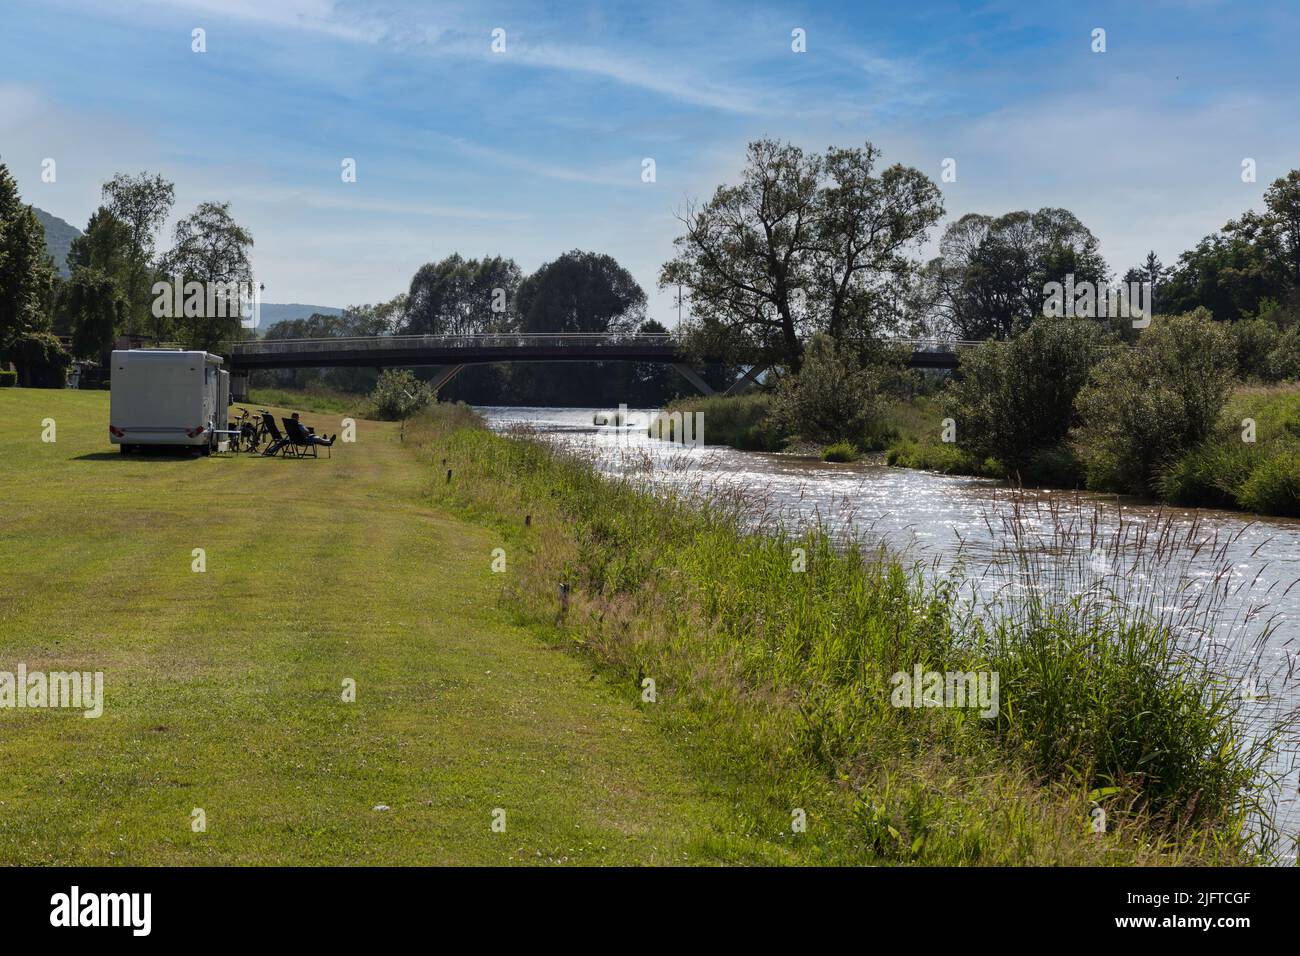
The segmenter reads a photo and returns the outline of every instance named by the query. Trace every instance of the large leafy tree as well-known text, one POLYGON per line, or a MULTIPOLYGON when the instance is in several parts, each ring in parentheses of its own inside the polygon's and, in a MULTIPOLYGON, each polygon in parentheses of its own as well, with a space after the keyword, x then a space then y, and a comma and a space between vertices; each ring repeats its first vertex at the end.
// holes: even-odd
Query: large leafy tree
POLYGON ((1255 314, 1262 299, 1284 297, 1286 282, 1274 236, 1255 219, 1245 223, 1233 222, 1221 232, 1205 237, 1194 248, 1183 253, 1161 293, 1161 310, 1173 314, 1204 307, 1219 321, 1234 320, 1255 314))
POLYGON ((457 252, 436 263, 428 263, 421 267, 412 279, 406 300, 403 331, 409 334, 476 334, 510 327, 514 320, 513 303, 522 273, 515 261, 498 256, 481 259, 465 259, 457 252))
POLYGON ((130 304, 127 297, 133 266, 130 259, 131 242, 130 228, 102 205, 91 216, 84 233, 72 240, 67 259, 72 272, 70 278, 60 285, 54 315, 56 332, 73 335, 73 350, 79 357, 105 360, 115 337, 125 331, 129 320, 130 304))
POLYGON ((127 318, 128 305, 116 279, 95 267, 76 266, 70 278, 60 288, 57 307, 61 323, 71 331, 73 352, 77 357, 106 361, 115 338, 124 328, 127 318))
POLYGON ((44 231, 31 207, 21 202, 16 183, 4 164, 0 164, 0 352, 9 349, 20 335, 44 331, 49 325, 49 303, 56 280, 56 268, 46 249, 44 231))
POLYGON ((1273 182, 1264 193, 1265 208, 1263 212, 1248 211, 1182 254, 1162 296, 1161 311, 1182 312, 1205 306, 1217 320, 1235 320, 1262 313, 1265 301, 1285 302, 1300 299, 1300 170, 1294 170, 1273 182))
POLYGON ((739 358, 757 352, 768 360, 798 369, 807 337, 818 329, 838 338, 865 338, 883 331, 897 314, 895 290, 913 267, 903 252, 922 239, 943 213, 938 187, 917 170, 896 165, 875 173, 879 151, 869 143, 860 149, 829 149, 825 155, 809 154, 793 145, 770 140, 751 142, 739 185, 719 187, 707 204, 689 204, 680 217, 686 233, 674 241, 678 252, 661 270, 660 285, 684 287, 694 316, 687 330, 696 349, 713 352, 723 347, 739 358))
POLYGON ((928 264, 921 284, 923 307, 930 311, 938 330, 966 339, 1009 338, 1042 315, 1046 297, 1044 287, 1051 282, 1064 283, 1071 274, 1075 283, 1090 282, 1104 285, 1109 275, 1096 238, 1068 209, 1046 208, 1034 212, 1018 211, 995 217, 969 213, 948 226, 940 243, 940 255, 928 264))
POLYGON ((645 317, 646 295, 630 273, 609 255, 573 250, 544 265, 521 282, 517 293, 518 327, 523 332, 586 333, 624 332, 634 330, 645 317))
POLYGON ((128 266, 124 290, 129 306, 128 329, 134 332, 150 327, 159 338, 167 332, 164 321, 152 316, 150 308, 156 234, 166 220, 174 203, 174 184, 160 176, 142 172, 134 176, 119 173, 102 186, 104 207, 127 228, 126 258, 128 266))
MULTIPOLYGON (((628 271, 609 255, 573 250, 545 264, 521 282, 516 296, 517 330, 528 333, 631 333, 639 329, 645 317, 646 295, 628 271)), ((631 366, 596 363, 571 365, 517 364, 510 367, 506 384, 516 400, 553 405, 636 404, 641 391, 629 376, 631 366)))
POLYGON ((79 267, 96 269, 117 280, 123 295, 126 295, 131 271, 131 228, 104 206, 100 206, 91 216, 83 234, 72 239, 67 259, 69 267, 74 270, 79 267))
MULTIPOLYGON (((253 236, 230 217, 230 203, 205 202, 175 226, 173 247, 162 260, 164 275, 179 277, 184 282, 199 282, 207 289, 231 289, 241 284, 250 288, 253 280, 249 251, 253 245, 253 236)), ((241 327, 241 318, 236 303, 226 302, 224 308, 210 309, 207 297, 200 314, 172 315, 180 338, 187 346, 198 349, 212 349, 222 342, 237 338, 241 327)))

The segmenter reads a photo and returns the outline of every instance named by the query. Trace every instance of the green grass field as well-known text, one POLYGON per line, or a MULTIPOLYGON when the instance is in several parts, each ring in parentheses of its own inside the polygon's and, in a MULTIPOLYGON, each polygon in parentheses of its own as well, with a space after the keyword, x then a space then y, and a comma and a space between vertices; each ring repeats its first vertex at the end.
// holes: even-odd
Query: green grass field
MULTIPOLYGON (((336 447, 333 459, 297 461, 244 456, 185 459, 121 456, 107 439, 109 393, 5 389, 0 401, 0 671, 103 671, 104 715, 88 720, 77 710, 0 709, 0 864, 413 864, 777 862, 785 852, 734 824, 729 798, 692 774, 684 752, 650 723, 625 689, 616 689, 588 663, 514 623, 500 598, 506 576, 490 572, 494 533, 430 509, 428 466, 397 441, 397 425, 360 422, 355 444, 336 447), (505 809, 506 832, 492 831, 494 808, 505 809), (191 570, 195 548, 205 551, 206 573, 191 570), (55 419, 56 442, 41 441, 46 418, 55 419), (344 679, 355 680, 356 703, 342 700, 344 679), (195 808, 206 814, 206 832, 191 828, 195 808)), ((337 416, 304 414, 317 431, 339 431, 337 416)))

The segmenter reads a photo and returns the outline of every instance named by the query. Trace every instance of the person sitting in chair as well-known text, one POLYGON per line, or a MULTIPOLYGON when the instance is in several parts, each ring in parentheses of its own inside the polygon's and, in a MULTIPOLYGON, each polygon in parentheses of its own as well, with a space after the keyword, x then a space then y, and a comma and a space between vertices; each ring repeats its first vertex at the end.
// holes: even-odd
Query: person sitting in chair
POLYGON ((338 434, 327 437, 328 438, 315 435, 314 429, 309 426, 302 425, 300 418, 299 413, 293 412, 291 418, 302 426, 309 440, 314 444, 318 444, 329 447, 333 444, 338 434))

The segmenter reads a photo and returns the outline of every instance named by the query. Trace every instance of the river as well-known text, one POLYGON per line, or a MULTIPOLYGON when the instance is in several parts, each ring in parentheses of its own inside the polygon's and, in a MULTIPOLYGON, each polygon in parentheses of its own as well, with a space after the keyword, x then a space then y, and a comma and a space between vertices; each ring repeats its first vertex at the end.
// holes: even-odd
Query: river
MULTIPOLYGON (((1098 586, 1170 616, 1185 641, 1196 642, 1232 680, 1254 687, 1261 717, 1300 706, 1300 521, 1221 511, 1163 507, 1139 500, 1052 490, 1013 491, 996 481, 890 467, 877 457, 840 465, 784 454, 745 452, 718 446, 690 447, 654 440, 645 435, 650 410, 631 410, 626 427, 596 427, 597 409, 491 407, 478 409, 497 430, 525 427, 591 458, 599 469, 611 474, 637 474, 659 484, 707 493, 738 491, 746 497, 751 520, 796 528, 819 522, 837 536, 882 545, 931 576, 955 575, 978 604, 992 607, 1041 582, 1073 592, 1098 586)), ((1272 770, 1279 780, 1275 821, 1293 840, 1300 831, 1296 739, 1272 770)))

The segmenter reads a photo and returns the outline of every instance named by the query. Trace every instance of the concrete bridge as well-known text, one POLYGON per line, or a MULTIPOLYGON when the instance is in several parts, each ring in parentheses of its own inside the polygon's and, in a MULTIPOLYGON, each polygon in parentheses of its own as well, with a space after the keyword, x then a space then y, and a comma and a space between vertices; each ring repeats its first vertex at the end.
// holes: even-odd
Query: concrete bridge
MULTIPOLYGON (((511 362, 603 362, 612 361, 669 364, 706 396, 716 392, 692 367, 688 358, 672 334, 534 334, 494 333, 474 335, 408 335, 295 339, 269 339, 227 344, 222 347, 231 375, 231 394, 236 400, 247 401, 248 373, 256 369, 343 367, 391 368, 434 367, 438 369, 430 383, 435 390, 445 385, 466 365, 511 362)), ((948 369, 957 368, 959 350, 974 343, 925 339, 894 340, 912 348, 911 367, 948 369)), ((723 394, 731 395, 748 388, 769 366, 753 363, 723 394)), ((704 357, 704 362, 721 361, 722 357, 704 357)))

